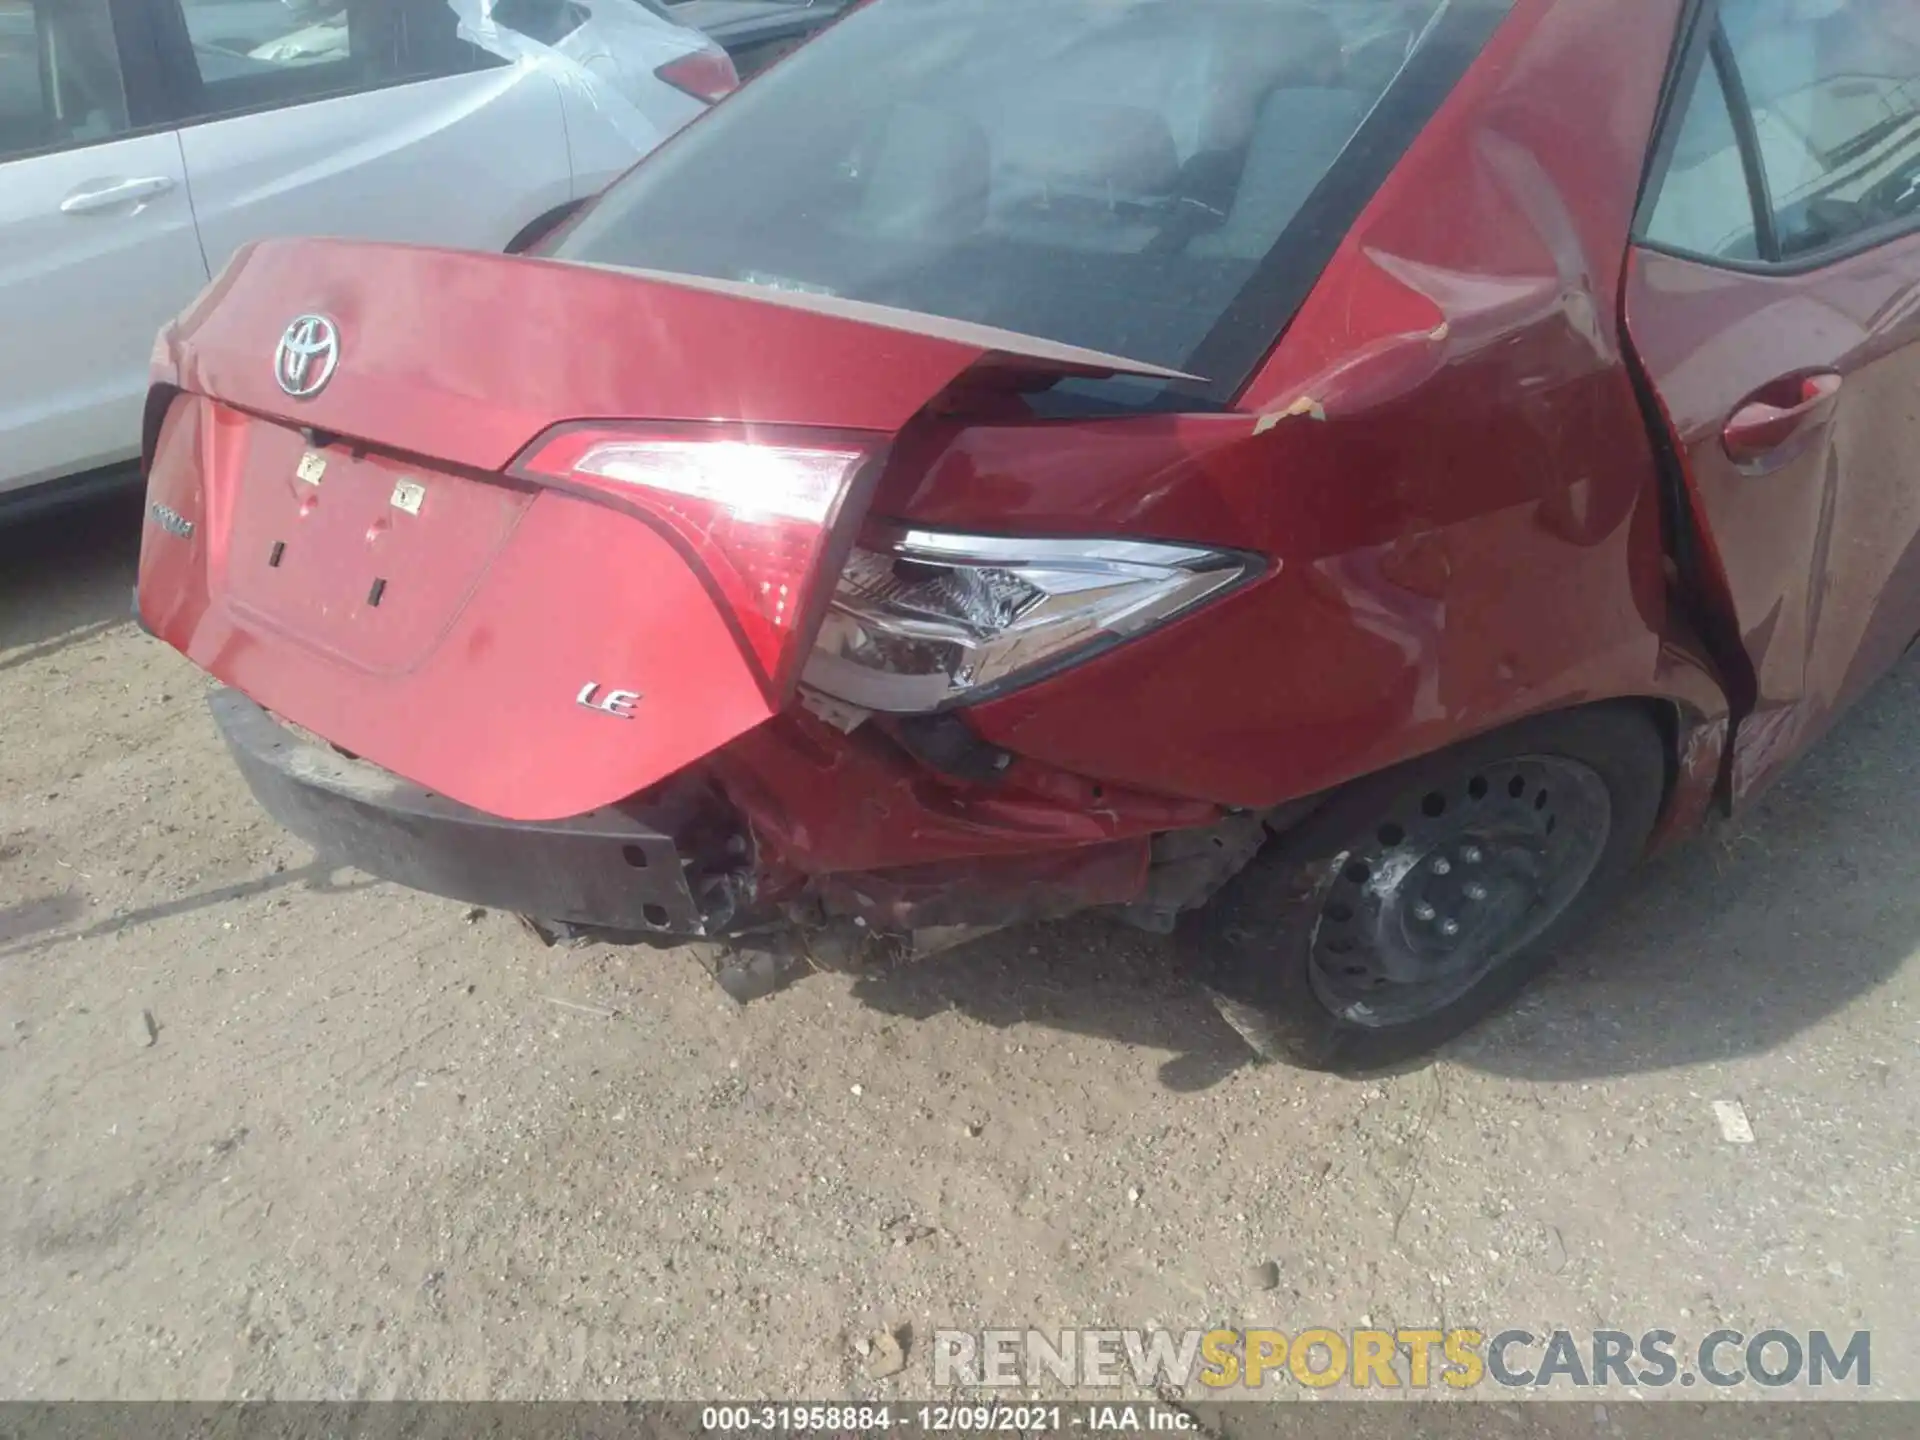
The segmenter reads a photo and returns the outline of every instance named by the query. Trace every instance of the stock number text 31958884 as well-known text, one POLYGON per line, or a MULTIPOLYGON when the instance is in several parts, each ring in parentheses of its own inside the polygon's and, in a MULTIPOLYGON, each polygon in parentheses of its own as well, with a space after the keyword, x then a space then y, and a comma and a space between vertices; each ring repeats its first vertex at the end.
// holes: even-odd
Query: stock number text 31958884
POLYGON ((884 1405, 831 1404, 717 1405, 702 1408, 701 1428, 708 1433, 784 1432, 881 1432, 899 1429, 935 1432, 1027 1434, 1066 1428, 1062 1407, 1055 1405, 930 1404, 903 1408, 884 1405))

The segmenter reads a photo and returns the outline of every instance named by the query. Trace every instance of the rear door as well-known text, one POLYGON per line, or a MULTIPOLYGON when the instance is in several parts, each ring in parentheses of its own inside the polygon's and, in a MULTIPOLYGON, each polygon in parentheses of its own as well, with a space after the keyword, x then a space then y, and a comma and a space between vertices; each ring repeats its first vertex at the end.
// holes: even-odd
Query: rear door
MULTIPOLYGON (((0 492, 130 458, 137 452, 148 355, 156 330, 207 282, 195 234, 178 139, 168 128, 152 126, 129 97, 108 0, 0 0, 0 492)), ((139 57, 137 36, 120 36, 130 56, 139 57)))
POLYGON ((1920 628, 1920 209, 1920 7, 1907 0, 1846 0, 1826 14, 1754 0, 1724 0, 1694 39, 1644 210, 1625 304, 1629 334, 1679 442, 1697 543, 1695 581, 1745 666, 1751 710, 1735 733, 1735 800, 1751 795, 1897 657, 1920 628))
POLYGON ((183 121, 181 142, 207 264, 216 272, 241 243, 273 235, 331 235, 502 250, 525 225, 572 198, 571 168, 559 88, 539 67, 511 65, 457 36, 455 14, 445 0, 404 0, 343 4, 336 0, 155 0, 166 23, 165 51, 183 121))

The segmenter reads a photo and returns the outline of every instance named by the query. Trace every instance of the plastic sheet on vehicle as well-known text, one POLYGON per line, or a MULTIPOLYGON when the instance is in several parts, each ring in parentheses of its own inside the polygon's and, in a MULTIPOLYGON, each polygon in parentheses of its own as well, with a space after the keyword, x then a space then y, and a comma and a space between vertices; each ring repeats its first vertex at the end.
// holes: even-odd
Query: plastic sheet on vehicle
POLYGON ((496 16, 497 0, 445 0, 458 19, 459 36, 486 51, 518 65, 532 66, 551 76, 560 85, 601 114, 640 155, 652 150, 663 138, 657 121, 645 115, 611 80, 568 55, 556 45, 544 43, 505 23, 496 16))

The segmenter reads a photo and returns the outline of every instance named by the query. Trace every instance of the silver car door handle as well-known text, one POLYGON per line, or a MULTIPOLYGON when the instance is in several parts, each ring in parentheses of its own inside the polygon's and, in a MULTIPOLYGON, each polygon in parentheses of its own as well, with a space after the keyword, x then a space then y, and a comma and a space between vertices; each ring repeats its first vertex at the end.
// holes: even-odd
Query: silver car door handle
POLYGON ((62 213, 73 215, 95 213, 126 206, 140 207, 150 200, 171 191, 176 182, 165 175, 117 180, 92 184, 69 193, 59 206, 62 213))

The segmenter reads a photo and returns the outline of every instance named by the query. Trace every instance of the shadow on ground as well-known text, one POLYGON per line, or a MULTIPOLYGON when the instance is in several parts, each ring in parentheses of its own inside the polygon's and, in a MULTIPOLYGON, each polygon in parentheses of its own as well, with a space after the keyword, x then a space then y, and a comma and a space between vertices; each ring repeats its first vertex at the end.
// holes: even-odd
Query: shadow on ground
POLYGON ((85 902, 76 894, 64 893, 0 909, 0 961, 31 952, 41 953, 58 947, 110 936, 174 917, 292 887, 317 895, 346 895, 379 884, 377 880, 352 872, 342 861, 319 857, 300 867, 232 883, 142 907, 118 912, 82 929, 59 934, 50 933, 84 914, 85 902))
POLYGON ((1920 738, 1920 662, 1900 667, 1795 766, 1752 812, 1651 862, 1589 939, 1576 946, 1518 1008, 1457 1043, 1451 1058, 1491 1072, 1538 1080, 1585 1080, 1767 1053, 1851 1004, 1874 1004, 1873 994, 1920 950, 1920 814, 1912 800, 1920 738))
POLYGON ((76 891, 66 891, 53 893, 14 903, 0 905, 0 955, 4 955, 11 942, 26 940, 66 925, 85 912, 85 899, 76 891))
POLYGON ((0 508, 0 672, 27 664, 128 621, 137 568, 142 498, 138 489, 126 489, 19 518, 0 508))
POLYGON ((1004 931, 919 962, 861 976, 854 988, 855 999, 887 1013, 920 1020, 951 1009, 997 1028, 1029 1023, 1174 1054, 1161 1068, 1161 1080, 1170 1088, 1183 1091, 1205 1089, 1253 1060, 1242 1041, 1216 1014, 1204 995, 1178 975, 1169 943, 1102 917, 1086 916, 1004 931))
MULTIPOLYGON (((1490 1073, 1546 1081, 1596 1079, 1764 1053, 1875 990, 1920 949, 1920 808, 1911 804, 1920 745, 1920 663, 1909 662, 1878 688, 1738 823, 1680 845, 1639 872, 1604 921, 1511 1011, 1456 1042, 1445 1058, 1490 1073)), ((1095 917, 999 933, 925 962, 861 978, 855 996, 884 1012, 920 1018, 951 1008, 996 1027, 1027 1022, 1176 1053, 1161 1078, 1175 1089, 1204 1088, 1252 1059, 1195 989, 1176 977, 1170 945, 1095 917)))

